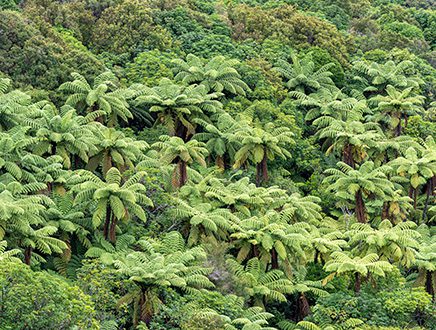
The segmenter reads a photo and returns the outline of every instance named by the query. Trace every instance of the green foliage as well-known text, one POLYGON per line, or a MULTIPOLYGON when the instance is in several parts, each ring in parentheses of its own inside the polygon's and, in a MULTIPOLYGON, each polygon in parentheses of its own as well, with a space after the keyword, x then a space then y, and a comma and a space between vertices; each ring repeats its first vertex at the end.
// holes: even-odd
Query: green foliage
POLYGON ((251 162, 257 166, 256 171, 256 182, 258 186, 261 181, 265 182, 269 180, 267 164, 268 160, 273 160, 277 155, 285 159, 292 157, 290 153, 284 146, 289 145, 294 143, 293 137, 294 135, 288 127, 277 127, 272 123, 268 123, 263 126, 255 124, 253 128, 247 123, 237 130, 230 140, 234 142, 239 142, 239 147, 234 156, 235 160, 233 167, 237 169, 248 162, 251 162))
POLYGON ((209 93, 209 90, 203 85, 195 85, 185 86, 176 84, 166 78, 160 80, 159 85, 151 88, 145 86, 136 100, 137 103, 148 107, 148 111, 152 113, 157 113, 157 123, 162 124, 168 128, 169 134, 178 136, 185 139, 188 136, 195 134, 195 123, 194 119, 198 118, 203 119, 207 119, 206 114, 213 114, 223 106, 217 99, 222 93, 209 93))
POLYGON ((145 141, 137 141, 125 136, 122 132, 112 128, 107 128, 100 125, 95 131, 96 139, 98 142, 97 148, 90 153, 91 158, 88 160, 87 168, 91 170, 96 170, 100 165, 103 174, 106 174, 109 169, 114 165, 121 171, 135 168, 134 163, 137 163, 141 159, 143 154, 149 147, 145 141))
POLYGON ((174 170, 172 180, 174 187, 182 187, 188 180, 187 169, 187 165, 197 163, 202 166, 206 166, 205 157, 208 153, 204 143, 198 141, 193 139, 185 143, 180 137, 164 135, 160 137, 160 141, 153 144, 152 146, 160 151, 161 155, 161 164, 170 164, 174 162, 177 164, 174 170))
POLYGON ((227 260, 228 266, 237 278, 237 280, 242 282, 245 288, 245 293, 249 298, 250 304, 258 306, 264 307, 264 300, 280 301, 284 302, 286 299, 285 294, 289 294, 293 291, 292 282, 285 278, 284 274, 282 271, 275 269, 269 271, 265 271, 262 263, 257 258, 249 259, 245 267, 241 265, 236 261, 231 259, 227 260))
POLYGON ((246 90, 249 90, 248 86, 240 79, 240 75, 234 67, 239 63, 234 60, 226 60, 224 56, 217 56, 204 65, 202 59, 190 54, 186 57, 186 62, 182 60, 173 60, 173 63, 176 67, 175 72, 176 70, 175 80, 188 84, 199 83, 205 86, 209 90, 220 92, 226 91, 235 94, 245 95, 246 90))
POLYGON ((75 193, 75 204, 84 207, 90 207, 93 211, 92 222, 93 228, 99 228, 103 223, 103 233, 106 239, 109 238, 112 242, 116 242, 116 230, 118 221, 128 221, 133 214, 142 221, 146 222, 146 214, 143 207, 148 206, 153 206, 152 200, 146 195, 144 185, 139 182, 146 175, 145 172, 137 172, 125 181, 122 182, 123 178, 120 172, 117 168, 113 167, 106 172, 104 181, 94 174, 86 170, 77 170, 75 176, 71 177, 71 182, 74 186, 73 190, 75 193))
POLYGON ((66 101, 67 105, 78 107, 82 112, 93 113, 94 119, 99 119, 103 114, 109 127, 116 125, 119 117, 124 121, 128 121, 128 119, 133 117, 129 109, 128 99, 136 97, 136 93, 132 90, 128 90, 119 88, 117 79, 112 72, 106 71, 95 77, 92 87, 82 75, 74 72, 70 75, 75 79, 71 82, 66 82, 59 87, 59 90, 70 94, 66 101))
POLYGON ((310 53, 301 60, 294 54, 291 54, 292 64, 284 61, 279 61, 279 65, 276 69, 282 76, 288 80, 286 84, 289 90, 293 90, 306 93, 314 92, 322 88, 334 88, 334 84, 331 78, 332 74, 329 70, 333 65, 332 63, 326 64, 317 70, 315 72, 315 64, 311 59, 311 55, 310 53))
MULTIPOLYGON (((338 199, 347 202, 355 201, 350 205, 354 206, 356 217, 359 222, 367 222, 367 217, 365 203, 365 198, 376 196, 382 200, 387 196, 393 194, 393 184, 388 179, 386 174, 391 168, 386 166, 384 167, 376 167, 372 161, 367 161, 356 169, 342 162, 337 163, 338 169, 330 168, 325 172, 330 175, 325 178, 324 182, 329 185, 328 190, 334 192, 338 199)), ((346 206, 348 204, 341 204, 346 206)))
POLYGON ((23 16, 15 12, 1 10, 0 13, 0 30, 9 32, 0 34, 0 63, 1 71, 7 74, 17 82, 27 85, 31 85, 37 88, 45 88, 49 90, 53 90, 63 82, 68 79, 68 74, 74 71, 79 71, 86 74, 94 74, 102 69, 102 64, 92 55, 88 54, 69 46, 51 33, 47 33, 30 22, 23 16))
POLYGON ((187 53, 193 53, 199 56, 203 57, 208 58, 222 54, 228 54, 232 57, 238 57, 239 53, 234 43, 230 37, 226 35, 216 34, 207 34, 191 32, 181 36, 181 49, 187 53))
POLYGON ((20 1, 14 0, 1 0, 0 3, 0 10, 17 10, 18 8, 18 2, 20 1))
POLYGON ((77 284, 84 293, 89 295, 95 307, 96 314, 95 318, 103 323, 113 319, 118 324, 124 324, 128 322, 129 312, 127 309, 120 309, 116 307, 118 299, 130 288, 131 284, 125 280, 113 269, 107 267, 100 261, 95 259, 85 261, 82 267, 77 270, 77 284))
POLYGON ((169 34, 163 27, 157 26, 153 23, 152 12, 147 4, 142 1, 134 0, 128 0, 107 8, 102 13, 96 23, 91 36, 91 48, 98 52, 108 51, 117 54, 128 53, 132 55, 136 55, 143 51, 157 49, 163 50, 171 45, 172 40, 169 34))
POLYGON ((405 22, 394 22, 384 25, 385 30, 386 29, 395 32, 409 39, 424 39, 424 35, 422 30, 415 26, 405 22))
POLYGON ((49 104, 41 104, 42 108, 33 114, 33 118, 25 119, 36 131, 36 136, 39 142, 36 143, 34 152, 42 156, 49 155, 57 155, 61 157, 64 168, 68 169, 72 168, 72 160, 74 156, 79 156, 83 161, 88 162, 88 153, 92 150, 95 139, 90 125, 87 125, 93 117, 89 116, 78 116, 75 109, 67 105, 58 110, 53 106, 49 104))
POLYGON ((330 272, 334 272, 339 275, 345 273, 350 272, 354 274, 358 274, 366 276, 369 273, 380 276, 385 276, 385 273, 391 270, 392 266, 389 262, 385 261, 379 261, 379 256, 375 253, 370 253, 361 257, 352 257, 342 252, 337 251, 331 254, 332 259, 328 261, 325 265, 325 270, 330 272))
POLYGON ((177 55, 171 52, 164 52, 157 50, 150 50, 152 51, 142 52, 137 55, 133 61, 128 63, 125 72, 126 76, 129 82, 134 83, 142 83, 149 86, 151 85, 155 85, 163 78, 173 78, 173 73, 171 69, 171 62, 177 55))
POLYGON ((281 6, 277 8, 269 9, 262 9, 258 7, 251 7, 244 5, 235 5, 231 10, 229 14, 232 25, 233 32, 237 39, 243 39, 252 38, 256 40, 263 40, 272 36, 276 37, 280 42, 290 45, 297 45, 302 48, 314 46, 318 46, 326 49, 341 62, 345 61, 344 54, 346 54, 344 40, 342 36, 333 24, 327 22, 314 16, 305 14, 297 10, 291 6, 281 6))
POLYGON ((70 1, 42 0, 0 1, 0 291, 0 309, 6 317, 0 328, 168 330, 379 329, 431 328, 436 322, 431 305, 436 286, 435 255, 435 115, 436 73, 434 57, 435 11, 426 1, 308 0, 84 0, 70 1))
POLYGON ((213 287, 213 285, 205 275, 210 271, 207 268, 200 266, 198 262, 205 257, 204 252, 201 247, 197 247, 190 249, 186 249, 184 242, 181 236, 178 232, 171 232, 166 234, 161 243, 153 246, 152 242, 146 240, 142 240, 138 243, 143 246, 145 252, 141 252, 137 251, 129 253, 124 256, 120 255, 112 262, 119 273, 125 276, 135 283, 136 287, 129 292, 118 301, 118 305, 129 304, 133 304, 134 307, 133 318, 134 325, 138 324, 139 320, 148 323, 153 315, 157 311, 160 302, 159 297, 159 288, 171 287, 180 288, 189 292, 195 292, 195 289, 213 287))
POLYGON ((431 324, 432 320, 431 313, 428 308, 431 306, 430 297, 421 289, 414 289, 401 288, 390 291, 383 291, 376 295, 364 292, 357 296, 352 296, 346 293, 335 293, 320 299, 318 304, 314 310, 314 314, 310 318, 321 324, 327 322, 334 325, 340 329, 347 329, 346 323, 349 318, 357 318, 363 321, 366 326, 389 327, 389 326, 401 328, 406 326, 416 315, 417 309, 426 316, 422 318, 431 324))
POLYGON ((48 329, 53 328, 61 329, 74 327, 78 329, 98 329, 98 323, 95 318, 95 314, 94 305, 89 296, 85 294, 76 286, 69 284, 57 276, 46 272, 34 272, 28 266, 18 263, 2 262, 0 266, 0 285, 3 293, 0 300, 0 304, 2 307, 2 328, 7 329, 13 329, 27 327, 48 329))
POLYGON ((20 251, 18 249, 6 250, 7 246, 7 242, 5 241, 0 241, 0 261, 4 262, 11 261, 18 262, 21 261, 17 258, 13 256, 18 255, 20 251))
POLYGON ((418 239, 421 235, 415 230, 416 224, 410 221, 400 223, 395 226, 388 220, 386 219, 379 224, 377 229, 373 229, 367 224, 356 224, 352 225, 350 230, 345 234, 350 236, 349 243, 353 246, 357 254, 377 253, 382 260, 387 260, 393 263, 397 262, 409 268, 414 263, 416 250, 418 246, 418 239))

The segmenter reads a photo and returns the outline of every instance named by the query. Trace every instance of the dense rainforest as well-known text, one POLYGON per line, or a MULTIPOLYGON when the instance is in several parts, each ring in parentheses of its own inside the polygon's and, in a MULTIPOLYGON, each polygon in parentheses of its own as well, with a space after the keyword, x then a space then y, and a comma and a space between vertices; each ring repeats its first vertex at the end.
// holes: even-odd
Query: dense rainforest
POLYGON ((435 291, 436 287, 436 2, 429 0, 0 0, 0 330, 122 330, 233 330, 436 329, 435 291))

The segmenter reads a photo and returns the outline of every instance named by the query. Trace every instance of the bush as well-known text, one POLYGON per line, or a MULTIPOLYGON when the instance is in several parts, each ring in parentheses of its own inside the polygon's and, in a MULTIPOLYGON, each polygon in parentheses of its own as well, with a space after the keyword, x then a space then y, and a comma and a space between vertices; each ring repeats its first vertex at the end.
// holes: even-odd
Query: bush
POLYGON ((210 292, 205 290, 199 291, 193 294, 182 296, 172 289, 168 289, 161 293, 163 305, 160 306, 159 312, 155 315, 150 323, 149 330, 174 330, 178 329, 189 330, 219 330, 223 328, 223 324, 219 318, 213 321, 209 318, 205 319, 198 311, 202 311, 206 308, 214 310, 219 314, 228 316, 231 318, 235 318, 242 313, 242 306, 243 302, 242 298, 232 295, 223 295, 217 292, 210 292))
POLYGON ((99 329, 96 319, 94 307, 90 297, 82 292, 79 287, 70 285, 61 278, 46 272, 34 272, 28 266, 18 263, 5 262, 0 265, 0 289, 2 293, 0 296, 1 330, 28 329, 43 329, 52 330, 71 329, 99 329))
POLYGON ((415 325, 431 325, 435 321, 432 315, 432 298, 422 287, 414 288, 401 287, 395 290, 391 290, 381 291, 377 293, 363 292, 358 296, 351 293, 340 292, 331 294, 325 298, 321 298, 313 309, 313 314, 310 318, 317 323, 325 322, 335 324, 340 328, 344 326, 344 322, 350 318, 357 318, 363 320, 367 326, 399 327, 403 328, 415 325))
POLYGON ((149 86, 157 85, 161 78, 173 78, 173 73, 171 69, 171 60, 178 57, 174 52, 162 52, 158 50, 152 50, 154 51, 143 52, 138 55, 132 63, 128 63, 126 67, 125 74, 130 84, 131 83, 143 83, 149 86))
POLYGON ((170 47, 172 42, 170 34, 163 27, 157 26, 153 23, 152 11, 147 3, 139 0, 128 0, 104 10, 100 18, 96 23, 91 38, 91 48, 97 52, 102 52, 106 51, 118 54, 127 53, 133 56, 145 50, 160 49, 162 50, 170 47))
POLYGON ((16 0, 0 0, 0 10, 16 10, 18 9, 17 2, 16 0))
POLYGON ((96 318, 102 322, 110 320, 116 321, 119 324, 125 324, 130 317, 128 309, 120 309, 116 308, 119 298, 127 292, 127 286, 132 284, 129 282, 121 279, 120 275, 113 269, 107 267, 97 260, 90 261, 85 261, 83 267, 78 270, 78 281, 77 283, 84 292, 89 295, 95 306, 96 314, 96 318))
POLYGON ((34 24, 18 12, 6 11, 0 11, 0 31, 7 31, 7 33, 0 32, 0 70, 12 78, 15 82, 32 86, 38 88, 54 90, 62 83, 69 79, 70 72, 75 71, 80 72, 85 75, 95 74, 103 69, 103 65, 91 54, 78 49, 74 46, 70 46, 66 43, 50 27, 48 30, 40 29, 34 24))

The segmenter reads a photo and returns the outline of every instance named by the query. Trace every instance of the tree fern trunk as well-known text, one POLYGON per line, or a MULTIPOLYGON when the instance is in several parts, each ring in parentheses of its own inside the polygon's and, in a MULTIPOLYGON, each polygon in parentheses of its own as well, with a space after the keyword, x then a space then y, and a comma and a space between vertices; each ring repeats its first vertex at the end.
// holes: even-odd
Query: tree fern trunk
POLYGON ((279 267, 278 260, 278 256, 276 251, 274 247, 271 251, 271 269, 278 269, 279 267))
POLYGON ((31 246, 29 246, 25 248, 24 255, 24 261, 26 265, 30 265, 32 252, 33 250, 31 246))
POLYGON ((105 221, 103 229, 103 234, 105 239, 107 240, 109 236, 109 228, 110 224, 111 216, 112 213, 109 204, 106 208, 106 214, 105 221))
POLYGON ((182 160, 180 160, 179 163, 179 183, 179 187, 181 187, 186 184, 188 178, 187 177, 187 163, 182 160))
POLYGON ((433 284, 433 271, 427 271, 426 274, 426 280, 425 284, 426 292, 432 296, 434 301, 435 296, 435 292, 433 284))
POLYGON ((116 241, 116 231, 117 219, 116 217, 112 215, 112 219, 110 223, 109 236, 110 241, 113 243, 117 242, 116 241))
POLYGON ((315 250, 314 257, 314 264, 317 264, 318 262, 319 252, 316 248, 315 250))
POLYGON ((261 163, 257 163, 259 164, 256 164, 256 186, 259 187, 261 183, 262 171, 262 167, 261 163))
POLYGON ((145 293, 141 290, 137 311, 138 315, 137 315, 134 320, 134 324, 135 328, 138 324, 139 322, 139 320, 145 322, 147 322, 146 321, 142 312, 143 311, 143 307, 145 304, 145 293))
POLYGON ((219 155, 218 155, 216 159, 216 166, 222 170, 225 170, 225 164, 224 157, 219 155))
POLYGON ((401 117, 400 115, 396 114, 395 116, 397 117, 399 122, 398 123, 394 130, 394 136, 397 137, 401 135, 402 134, 401 117))
POLYGON ((188 141, 187 136, 187 130, 186 128, 179 119, 176 119, 175 124, 175 128, 174 135, 182 139, 186 142, 188 141))
POLYGON ((259 251, 256 245, 252 245, 252 255, 255 257, 259 257, 259 251))
POLYGON ((358 222, 362 223, 366 223, 367 221, 366 210, 361 190, 360 189, 356 192, 355 197, 355 211, 358 222))
MULTIPOLYGON (((96 103, 94 103, 92 107, 88 108, 87 112, 90 113, 94 112, 99 110, 98 104, 96 103)), ((95 118, 95 122, 96 122, 100 123, 104 125, 104 120, 103 116, 97 116, 99 117, 95 118)))
POLYGON ((84 167, 81 164, 81 160, 79 156, 77 155, 72 155, 72 168, 73 170, 75 169, 79 169, 84 167))
POLYGON ((416 187, 414 190, 414 196, 413 198, 414 204, 413 203, 414 206, 415 211, 417 208, 417 196, 418 192, 416 187))
POLYGON ((435 191, 436 181, 436 176, 434 176, 427 181, 426 192, 426 198, 422 216, 422 220, 426 219, 429 204, 431 196, 432 196, 435 194, 434 189, 435 191))
POLYGON ((416 210, 417 204, 417 198, 416 193, 417 195, 417 189, 416 189, 411 186, 410 185, 409 192, 409 198, 413 199, 413 205, 415 210, 416 210))
POLYGON ((104 176, 105 176, 108 171, 112 166, 112 158, 109 152, 110 151, 106 151, 103 157, 102 171, 104 176))
POLYGON ((307 316, 309 315, 310 311, 310 306, 308 301, 307 298, 304 293, 301 293, 298 299, 297 304, 297 321, 301 321, 302 320, 307 316))
POLYGON ((355 283, 354 290, 356 294, 359 294, 361 289, 361 277, 360 273, 356 272, 355 275, 355 283))
POLYGON ((391 219, 389 212, 389 204, 388 202, 384 202, 383 204, 381 218, 383 219, 381 220, 387 219, 391 220, 391 223, 393 219, 391 219))
POLYGON ((57 150, 57 146, 55 142, 51 142, 51 155, 56 155, 57 150))
POLYGON ((349 144, 348 144, 344 147, 343 154, 343 162, 345 163, 353 168, 355 168, 355 164, 352 152, 352 146, 349 144))
POLYGON ((269 179, 268 171, 267 160, 267 156, 266 147, 264 150, 264 154, 263 158, 261 162, 262 168, 262 178, 263 182, 267 182, 269 179))

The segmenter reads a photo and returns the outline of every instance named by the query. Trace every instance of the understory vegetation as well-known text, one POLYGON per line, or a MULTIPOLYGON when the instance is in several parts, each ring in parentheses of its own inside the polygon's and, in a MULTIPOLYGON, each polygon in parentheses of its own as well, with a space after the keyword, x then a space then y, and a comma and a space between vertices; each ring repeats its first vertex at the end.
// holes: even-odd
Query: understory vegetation
POLYGON ((436 100, 436 12, 432 1, 417 0, 68 0, 0 0, 0 330, 49 329, 227 330, 436 329, 435 305, 436 273, 436 100))

